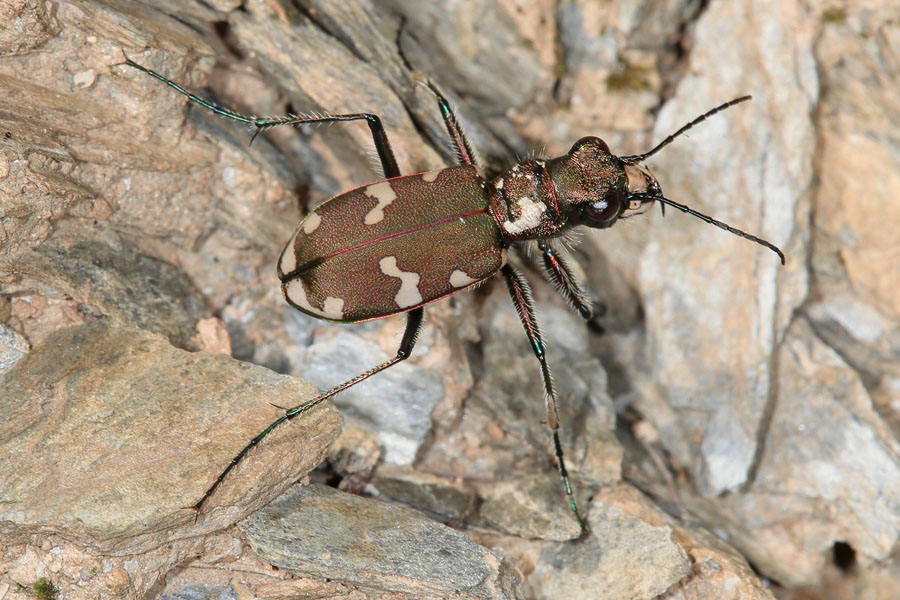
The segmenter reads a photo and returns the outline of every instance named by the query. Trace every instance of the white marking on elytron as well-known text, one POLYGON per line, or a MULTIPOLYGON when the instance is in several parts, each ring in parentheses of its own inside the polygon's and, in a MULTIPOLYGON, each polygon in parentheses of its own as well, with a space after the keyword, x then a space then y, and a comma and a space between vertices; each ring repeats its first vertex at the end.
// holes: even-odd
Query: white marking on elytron
POLYGON ((500 266, 501 268, 505 266, 508 262, 508 251, 506 248, 502 248, 501 251, 501 262, 500 266))
POLYGON ((375 198, 377 202, 376 206, 367 213, 364 218, 364 224, 369 225, 377 224, 382 221, 384 217, 384 208, 391 204, 398 196, 391 187, 389 181, 384 181, 379 183, 371 185, 365 188, 364 193, 368 196, 375 198))
POLYGON ((303 223, 303 230, 305 234, 310 234, 316 230, 320 226, 322 219, 318 213, 314 212, 307 216, 303 223))
POLYGON ((476 282, 477 280, 473 279, 467 274, 460 270, 454 270, 451 274, 449 279, 449 283, 454 287, 464 287, 476 282))
POLYGON ((281 273, 286 274, 292 272, 296 267, 296 256, 294 246, 296 238, 299 233, 299 228, 295 232, 290 241, 284 249, 281 258, 280 267, 281 273))
POLYGON ((288 282, 285 287, 285 294, 292 302, 301 308, 311 313, 330 319, 339 320, 343 318, 344 299, 328 296, 323 303, 323 308, 319 309, 311 305, 307 298, 305 288, 300 278, 295 278, 288 282))
POLYGON ((335 297, 327 296, 323 304, 323 310, 325 317, 333 319, 341 319, 343 316, 344 299, 335 297))
POLYGON ((418 289, 418 285, 420 280, 420 274, 413 272, 405 272, 400 270, 397 265, 397 260, 395 256, 388 256, 383 258, 379 262, 380 270, 385 274, 392 277, 398 277, 401 281, 401 286, 395 297, 395 303, 401 308, 407 308, 415 305, 421 303, 423 299, 418 289))
POLYGON ((494 182, 494 186, 497 190, 501 190, 503 188, 503 184, 504 182, 503 178, 500 178, 494 182))
POLYGON ((528 196, 523 196, 518 199, 517 203, 520 209, 520 216, 517 220, 513 221, 506 220, 503 225, 504 229, 509 233, 515 235, 538 226, 546 209, 546 205, 543 202, 531 200, 528 196))
POLYGON ((441 170, 436 170, 432 171, 426 172, 421 175, 422 180, 429 183, 435 181, 439 174, 441 170))

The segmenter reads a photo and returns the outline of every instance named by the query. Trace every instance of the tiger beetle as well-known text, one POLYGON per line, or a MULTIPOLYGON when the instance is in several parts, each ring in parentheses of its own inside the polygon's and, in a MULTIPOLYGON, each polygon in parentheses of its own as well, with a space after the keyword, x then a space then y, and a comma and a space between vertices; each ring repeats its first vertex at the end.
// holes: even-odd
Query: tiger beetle
POLYGON ((773 250, 785 263, 783 252, 770 242, 730 226, 663 196, 659 183, 642 163, 683 133, 718 112, 751 98, 745 95, 720 105, 689 122, 643 155, 615 156, 603 140, 590 136, 579 139, 565 155, 553 159, 526 159, 489 181, 481 171, 450 104, 431 81, 422 81, 435 96, 446 128, 458 155, 459 166, 402 176, 380 118, 372 113, 298 115, 270 118, 246 116, 221 107, 188 92, 173 81, 126 58, 125 64, 151 75, 211 112, 253 126, 255 135, 275 126, 362 120, 368 125, 386 178, 341 194, 325 201, 303 219, 280 255, 276 269, 288 304, 312 317, 338 323, 355 323, 405 313, 408 319, 396 356, 350 380, 292 408, 252 439, 232 460, 193 508, 198 511, 231 471, 255 445, 280 424, 306 412, 332 396, 410 357, 422 326, 424 305, 477 285, 499 272, 503 277, 541 369, 548 425, 569 506, 583 529, 587 526, 577 509, 559 437, 558 402, 528 282, 508 260, 508 250, 535 240, 548 278, 563 297, 587 321, 593 316, 590 300, 560 248, 559 238, 576 225, 605 230, 620 220, 645 212, 657 201, 773 250))

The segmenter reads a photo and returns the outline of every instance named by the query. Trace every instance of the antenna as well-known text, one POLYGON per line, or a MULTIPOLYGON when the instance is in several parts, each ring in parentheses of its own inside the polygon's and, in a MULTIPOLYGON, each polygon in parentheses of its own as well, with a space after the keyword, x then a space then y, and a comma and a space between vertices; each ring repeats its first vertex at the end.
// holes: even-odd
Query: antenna
POLYGON ((669 136, 651 150, 643 154, 619 157, 620 160, 626 163, 642 162, 672 142, 676 138, 690 129, 708 118, 737 104, 750 100, 752 96, 746 95, 734 99, 718 106, 689 122, 673 134, 669 136))
POLYGON ((775 252, 779 257, 782 265, 785 265, 785 257, 782 251, 775 245, 763 239, 735 228, 723 222, 716 220, 689 207, 671 200, 662 196, 656 196, 639 194, 629 195, 629 199, 634 198, 645 200, 654 200, 658 201, 663 205, 667 205, 698 218, 708 223, 716 226, 733 234, 757 243, 775 252))

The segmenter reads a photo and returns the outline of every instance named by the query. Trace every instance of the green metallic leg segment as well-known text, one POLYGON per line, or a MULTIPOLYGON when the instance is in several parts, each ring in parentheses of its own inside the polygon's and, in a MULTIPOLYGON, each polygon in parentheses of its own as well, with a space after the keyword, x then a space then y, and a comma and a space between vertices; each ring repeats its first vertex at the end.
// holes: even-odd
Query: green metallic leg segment
POLYGON ((545 240, 538 240, 538 246, 542 253, 542 259, 548 278, 557 290, 566 300, 570 307, 576 309, 585 320, 590 321, 593 317, 593 311, 587 295, 582 285, 577 279, 563 256, 555 251, 549 242, 545 240))
POLYGON ((404 334, 396 356, 350 380, 327 391, 306 402, 286 410, 285 414, 271 424, 250 441, 233 459, 199 501, 192 507, 196 510, 200 510, 204 503, 215 491, 229 473, 244 457, 247 453, 280 424, 306 412, 338 393, 408 358, 412 352, 423 321, 424 310, 420 307, 407 313, 407 322, 404 334))
POLYGON ((437 98, 440 111, 449 135, 455 146, 461 163, 465 165, 470 165, 475 164, 475 156, 469 143, 460 126, 456 116, 449 102, 433 82, 429 80, 424 80, 423 83, 437 98))
POLYGON ((571 508, 583 530, 588 528, 577 508, 567 470, 565 465, 563 452, 559 437, 559 422, 556 393, 554 388, 551 374, 546 360, 544 343, 535 317, 534 306, 530 287, 525 278, 507 263, 501 270, 506 281, 509 292, 518 313, 531 343, 532 349, 540 363, 545 392, 545 401, 547 413, 547 423, 551 430, 559 470, 571 508))
POLYGON ((301 115, 263 118, 244 115, 219 106, 186 90, 174 82, 159 74, 126 58, 125 64, 137 69, 161 81, 186 97, 191 101, 208 109, 216 114, 241 122, 252 125, 256 130, 251 139, 251 143, 256 136, 265 129, 283 125, 299 125, 313 123, 323 123, 358 120, 365 120, 369 128, 386 177, 391 178, 400 176, 399 168, 380 118, 376 115, 368 113, 359 113, 336 115, 325 114, 315 115, 301 115))

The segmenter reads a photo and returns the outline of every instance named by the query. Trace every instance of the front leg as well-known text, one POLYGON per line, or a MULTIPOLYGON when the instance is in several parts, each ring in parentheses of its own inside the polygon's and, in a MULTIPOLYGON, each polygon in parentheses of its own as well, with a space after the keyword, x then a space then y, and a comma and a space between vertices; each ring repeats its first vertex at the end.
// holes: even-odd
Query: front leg
POLYGON ((564 483, 565 490, 571 509, 574 513, 583 531, 588 527, 578 511, 565 463, 559 436, 559 422, 557 402, 557 398, 548 364, 546 360, 544 343, 535 317, 533 300, 530 287, 525 278, 508 264, 503 267, 501 271, 506 281, 511 297, 529 338, 533 351, 540 363, 545 393, 545 402, 547 414, 547 423, 552 433, 553 440, 559 471, 564 483))
POLYGON ((556 289, 566 300, 569 306, 577 311, 586 321, 591 321, 594 315, 588 296, 580 282, 576 278, 563 256, 555 251, 548 240, 538 240, 538 246, 542 253, 542 258, 547 277, 553 284, 556 289))

